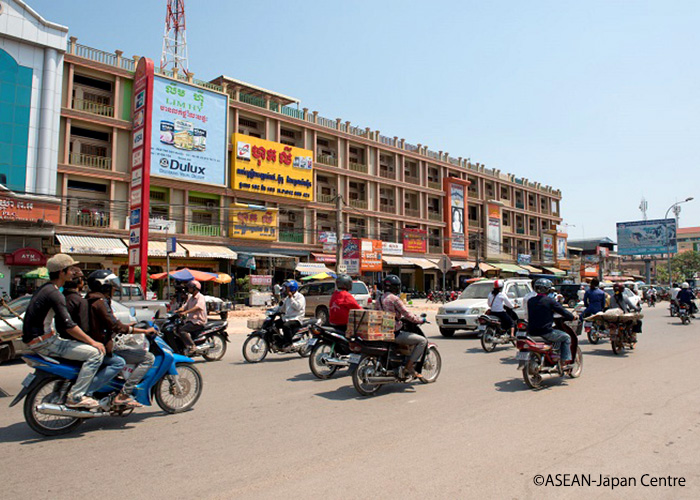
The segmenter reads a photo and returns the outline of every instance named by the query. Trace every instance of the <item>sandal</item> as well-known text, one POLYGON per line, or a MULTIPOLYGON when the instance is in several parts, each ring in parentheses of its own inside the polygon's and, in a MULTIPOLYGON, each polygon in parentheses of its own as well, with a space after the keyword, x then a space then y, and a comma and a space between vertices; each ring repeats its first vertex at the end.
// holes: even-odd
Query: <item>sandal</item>
POLYGON ((127 408, 139 408, 143 406, 143 405, 138 402, 131 397, 126 397, 128 398, 122 401, 119 401, 119 396, 114 400, 114 404, 118 406, 123 406, 127 408))

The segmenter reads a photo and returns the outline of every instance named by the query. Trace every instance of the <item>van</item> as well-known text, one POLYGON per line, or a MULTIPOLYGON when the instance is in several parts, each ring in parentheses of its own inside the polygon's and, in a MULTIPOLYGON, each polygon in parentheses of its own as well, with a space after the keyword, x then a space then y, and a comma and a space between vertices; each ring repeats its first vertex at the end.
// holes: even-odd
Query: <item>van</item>
MULTIPOLYGON (((328 280, 324 281, 318 281, 300 286, 299 292, 306 297, 306 307, 305 312, 307 316, 314 316, 325 324, 328 324, 329 318, 329 305, 331 296, 336 289, 336 284, 334 280, 328 280)), ((366 284, 361 281, 354 281, 350 292, 355 298, 362 308, 367 308, 371 303, 371 298, 369 290, 366 284)))

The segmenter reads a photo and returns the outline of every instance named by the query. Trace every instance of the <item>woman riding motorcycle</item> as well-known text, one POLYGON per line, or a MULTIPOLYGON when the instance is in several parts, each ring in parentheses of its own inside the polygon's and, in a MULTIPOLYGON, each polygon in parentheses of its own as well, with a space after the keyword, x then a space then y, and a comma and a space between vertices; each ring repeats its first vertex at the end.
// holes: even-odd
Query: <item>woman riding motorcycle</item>
POLYGON ((492 291, 489 295, 487 301, 488 306, 491 310, 491 314, 499 318, 502 327, 504 331, 509 331, 511 338, 515 333, 515 326, 514 319, 517 320, 517 316, 513 311, 514 305, 506 295, 502 292, 503 286, 503 280, 496 280, 492 291), (514 318, 510 315, 516 316, 514 318))
POLYGON ((362 308, 350 292, 352 288, 352 277, 341 273, 336 280, 336 285, 337 289, 332 295, 329 304, 329 321, 331 325, 338 330, 345 332, 348 324, 350 310, 362 308))
POLYGON ((395 327, 395 342, 402 345, 414 346, 406 367, 407 374, 416 378, 422 378, 422 375, 416 372, 414 368, 414 363, 421 358, 426 348, 428 342, 424 336, 401 329, 405 326, 410 330, 410 323, 417 324, 421 324, 425 322, 425 318, 421 318, 407 310, 399 295, 401 288, 401 282, 399 277, 395 275, 387 275, 382 282, 383 286, 383 293, 375 303, 375 309, 380 310, 394 314, 396 322, 395 327))

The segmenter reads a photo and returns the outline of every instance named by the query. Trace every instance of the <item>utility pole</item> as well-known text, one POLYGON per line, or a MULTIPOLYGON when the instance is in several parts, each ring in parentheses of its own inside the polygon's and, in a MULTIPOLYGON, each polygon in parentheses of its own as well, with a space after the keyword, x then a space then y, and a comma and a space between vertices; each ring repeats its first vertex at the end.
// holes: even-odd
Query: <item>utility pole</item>
POLYGON ((343 245, 344 225, 342 205, 342 195, 337 194, 336 199, 336 237, 337 241, 336 248, 336 271, 339 275, 343 260, 343 245))

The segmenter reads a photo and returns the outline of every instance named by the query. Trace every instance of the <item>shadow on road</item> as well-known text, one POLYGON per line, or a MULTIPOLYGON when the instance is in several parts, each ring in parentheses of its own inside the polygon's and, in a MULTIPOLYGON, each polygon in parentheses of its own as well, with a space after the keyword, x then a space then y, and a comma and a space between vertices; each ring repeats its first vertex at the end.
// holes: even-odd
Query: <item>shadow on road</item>
POLYGON ((304 372, 287 379, 287 381, 295 382, 304 381, 321 381, 321 379, 318 379, 313 373, 309 372, 304 372))
POLYGON ((378 392, 376 396, 367 397, 359 395, 352 385, 342 387, 336 390, 322 393, 317 393, 316 396, 331 400, 338 401, 349 400, 353 399, 358 400, 364 400, 371 399, 374 397, 381 397, 382 394, 399 393, 416 393, 416 385, 424 385, 419 382, 408 384, 402 384, 398 383, 394 384, 385 384, 378 392))
MULTIPOLYGON (((613 357, 620 357, 620 355, 616 355, 613 353, 611 348, 607 349, 597 349, 589 351, 584 352, 585 356, 592 356, 613 357)), ((627 349, 625 349, 624 354, 626 355, 627 353, 627 349)))
POLYGON ((500 392, 517 392, 530 390, 526 385, 522 379, 511 379, 495 383, 496 390, 500 392))

